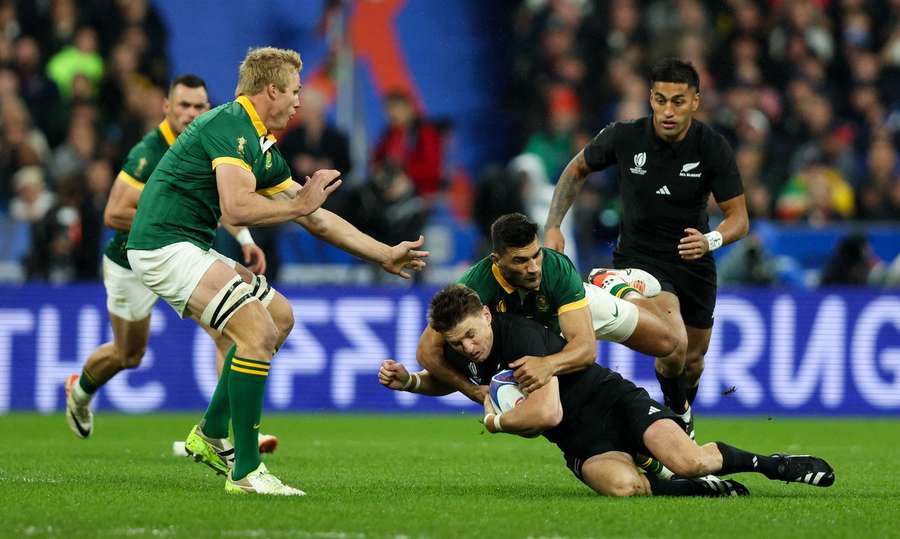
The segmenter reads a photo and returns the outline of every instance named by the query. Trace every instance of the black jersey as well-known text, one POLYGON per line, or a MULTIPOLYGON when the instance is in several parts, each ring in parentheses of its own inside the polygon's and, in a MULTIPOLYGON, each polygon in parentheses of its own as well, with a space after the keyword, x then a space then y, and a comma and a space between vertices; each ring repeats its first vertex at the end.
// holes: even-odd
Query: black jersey
POLYGON ((650 116, 642 119, 609 124, 584 148, 584 156, 588 167, 595 171, 617 164, 623 213, 616 253, 628 255, 650 254, 678 260, 677 246, 687 227, 695 228, 704 233, 709 231, 707 208, 708 196, 711 192, 719 203, 744 193, 732 148, 725 139, 704 123, 694 119, 683 141, 672 144, 665 142, 656 135, 650 116))
MULTIPOLYGON (((445 358, 460 372, 465 374, 474 384, 487 385, 494 374, 507 368, 510 363, 524 356, 545 356, 560 352, 567 342, 556 333, 537 322, 514 314, 496 313, 491 324, 494 339, 491 353, 482 363, 471 362, 446 344, 444 348, 445 358)), ((595 363, 583 371, 558 376, 560 395, 563 411, 563 421, 556 427, 542 434, 552 442, 556 442, 562 434, 570 431, 585 421, 584 415, 589 414, 595 417, 602 415, 622 396, 635 388, 634 384, 607 368, 595 363)))

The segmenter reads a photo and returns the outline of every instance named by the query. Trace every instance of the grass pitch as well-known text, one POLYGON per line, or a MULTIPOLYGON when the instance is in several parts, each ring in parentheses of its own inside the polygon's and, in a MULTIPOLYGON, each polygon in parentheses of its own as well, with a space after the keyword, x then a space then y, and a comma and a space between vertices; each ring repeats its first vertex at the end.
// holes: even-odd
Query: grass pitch
POLYGON ((596 496, 569 473, 558 450, 543 439, 526 440, 507 435, 484 435, 474 416, 428 416, 266 415, 263 430, 280 436, 279 452, 266 458, 269 468, 286 482, 307 491, 309 496, 291 499, 226 495, 223 480, 201 465, 171 455, 171 442, 184 437, 198 414, 133 416, 97 414, 94 438, 84 441, 73 438, 61 414, 52 417, 21 413, 0 417, 3 441, 0 462, 0 537, 178 537, 359 539, 373 537, 690 537, 898 537, 900 490, 895 470, 900 458, 900 420, 699 419, 698 436, 705 441, 720 439, 758 452, 809 452, 825 457, 836 469, 837 481, 831 489, 772 482, 748 473, 740 476, 753 495, 743 499, 660 498, 607 499, 596 496))

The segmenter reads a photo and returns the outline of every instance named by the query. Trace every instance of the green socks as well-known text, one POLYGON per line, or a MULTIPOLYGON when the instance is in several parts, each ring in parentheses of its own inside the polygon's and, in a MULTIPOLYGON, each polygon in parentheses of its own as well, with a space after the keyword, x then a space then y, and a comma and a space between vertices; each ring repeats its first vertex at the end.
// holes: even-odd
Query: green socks
POLYGON ((231 363, 236 352, 236 346, 232 345, 225 357, 221 374, 207 409, 200 423, 200 428, 204 435, 211 438, 228 438, 230 417, 229 394, 228 389, 231 363))
POLYGON ((99 389, 100 385, 95 382, 92 376, 88 373, 86 369, 84 369, 79 377, 78 384, 84 392, 88 395, 92 395, 99 389))
POLYGON ((228 394, 234 433, 235 461, 232 477, 233 480, 239 480, 257 468, 260 463, 258 436, 266 381, 271 363, 252 359, 234 356, 229 369, 228 394))

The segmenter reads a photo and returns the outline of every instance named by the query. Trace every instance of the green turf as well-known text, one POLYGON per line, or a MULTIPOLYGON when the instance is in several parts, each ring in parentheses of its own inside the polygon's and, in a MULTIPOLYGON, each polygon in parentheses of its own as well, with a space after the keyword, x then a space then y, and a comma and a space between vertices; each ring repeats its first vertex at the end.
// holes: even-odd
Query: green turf
POLYGON ((605 499, 594 495, 568 472, 557 449, 542 439, 525 440, 506 435, 482 434, 474 416, 402 417, 394 416, 268 415, 262 430, 279 435, 282 444, 277 453, 266 459, 271 470, 287 482, 308 491, 308 497, 296 499, 229 496, 223 491, 223 480, 201 465, 171 455, 171 442, 184 437, 196 415, 98 416, 95 437, 87 442, 73 438, 61 416, 18 414, 0 417, 0 535, 7 537, 290 537, 336 539, 371 537, 728 537, 885 537, 898 534, 900 499, 895 467, 900 460, 900 420, 704 420, 697 424, 701 439, 725 439, 734 445, 759 451, 811 452, 827 458, 837 471, 837 483, 829 489, 772 482, 747 473, 740 477, 754 495, 743 499, 691 499, 659 498, 605 499))

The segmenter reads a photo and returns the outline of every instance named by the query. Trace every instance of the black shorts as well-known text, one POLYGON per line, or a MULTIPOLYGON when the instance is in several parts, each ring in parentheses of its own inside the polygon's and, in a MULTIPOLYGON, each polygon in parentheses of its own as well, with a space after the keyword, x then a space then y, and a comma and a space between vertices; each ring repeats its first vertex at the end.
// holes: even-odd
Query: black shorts
POLYGON ((623 395, 607 410, 593 415, 590 410, 581 410, 566 433, 555 443, 563 451, 567 467, 581 480, 581 468, 584 462, 593 456, 612 451, 624 452, 633 456, 637 454, 647 455, 651 454, 642 441, 644 433, 651 424, 661 419, 673 419, 683 429, 683 420, 667 407, 652 399, 644 388, 636 387, 623 395))
POLYGON ((659 280, 663 290, 674 294, 679 298, 681 316, 686 326, 699 329, 710 329, 713 325, 713 317, 716 300, 717 280, 715 261, 709 255, 696 261, 672 261, 640 255, 628 255, 614 252, 613 264, 616 269, 638 268, 649 272, 659 280))

